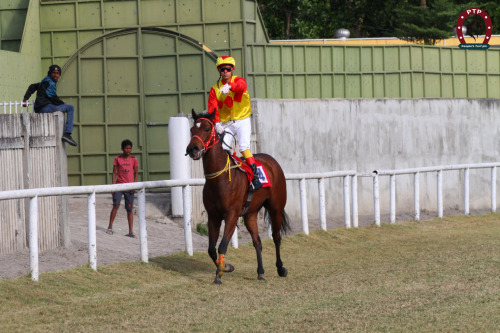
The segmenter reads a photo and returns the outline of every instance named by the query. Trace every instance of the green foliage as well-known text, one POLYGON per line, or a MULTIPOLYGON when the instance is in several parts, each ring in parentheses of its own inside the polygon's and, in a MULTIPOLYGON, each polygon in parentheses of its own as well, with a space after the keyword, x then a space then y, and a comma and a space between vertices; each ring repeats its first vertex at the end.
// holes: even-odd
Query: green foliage
POLYGON ((196 231, 201 235, 208 236, 208 226, 207 222, 201 222, 196 224, 196 231))
POLYGON ((453 28, 457 19, 459 11, 456 6, 448 0, 439 0, 431 2, 428 6, 424 7, 417 5, 408 4, 396 10, 396 14, 399 19, 398 24, 395 30, 395 36, 412 42, 422 42, 428 45, 433 45, 439 40, 450 37, 453 28))
MULTIPOLYGON (((305 39, 334 38, 334 34, 337 29, 344 28, 350 30, 351 38, 362 37, 393 37, 397 36, 410 40, 421 41, 430 45, 440 39, 450 37, 459 15, 464 10, 470 8, 480 8, 486 11, 492 18, 494 35, 500 33, 500 4, 492 1, 436 0, 426 0, 427 7, 420 7, 421 0, 408 0, 404 1, 394 0, 351 0, 347 1, 333 0, 258 0, 260 10, 264 20, 268 34, 271 39, 305 39)), ((466 19, 484 25, 481 18, 474 15, 466 19)), ((484 29, 481 25, 479 34, 484 34, 484 29)))

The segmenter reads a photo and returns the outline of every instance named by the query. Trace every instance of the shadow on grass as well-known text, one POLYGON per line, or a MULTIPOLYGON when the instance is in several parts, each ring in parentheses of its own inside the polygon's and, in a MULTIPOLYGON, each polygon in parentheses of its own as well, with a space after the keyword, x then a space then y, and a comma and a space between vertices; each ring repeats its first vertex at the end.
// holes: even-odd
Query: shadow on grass
POLYGON ((201 256, 190 257, 186 254, 174 254, 174 255, 151 258, 149 262, 156 264, 162 269, 177 272, 183 275, 187 275, 188 276, 193 274, 202 272, 211 273, 215 271, 215 267, 209 258, 201 258, 201 256))

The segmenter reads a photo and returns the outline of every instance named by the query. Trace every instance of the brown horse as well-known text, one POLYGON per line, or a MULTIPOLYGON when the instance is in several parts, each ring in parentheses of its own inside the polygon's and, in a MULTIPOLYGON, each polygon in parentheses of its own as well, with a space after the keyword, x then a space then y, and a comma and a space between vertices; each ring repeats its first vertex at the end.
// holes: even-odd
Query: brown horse
POLYGON ((208 217, 209 241, 208 253, 217 268, 214 283, 220 285, 223 272, 230 272, 234 270, 233 266, 223 261, 230 240, 235 230, 238 218, 243 213, 244 224, 251 235, 253 244, 256 250, 258 267, 257 266, 258 280, 264 280, 264 270, 262 262, 262 246, 258 231, 257 214, 262 207, 266 207, 266 217, 271 219, 272 235, 276 250, 276 264, 278 275, 282 277, 286 276, 288 272, 280 258, 281 231, 285 232, 290 229, 288 218, 284 210, 286 202, 286 183, 284 174, 279 164, 271 156, 264 154, 255 154, 255 159, 261 162, 266 170, 272 186, 255 190, 252 194, 251 201, 245 212, 243 212, 249 194, 249 182, 246 174, 238 170, 228 154, 223 148, 216 133, 212 115, 206 113, 197 115, 193 109, 192 114, 195 123, 191 129, 191 140, 185 151, 192 159, 198 160, 202 157, 206 181, 203 190, 203 201, 208 217), (218 248, 219 257, 217 257, 216 244, 219 236, 222 220, 225 220, 224 233, 218 248))

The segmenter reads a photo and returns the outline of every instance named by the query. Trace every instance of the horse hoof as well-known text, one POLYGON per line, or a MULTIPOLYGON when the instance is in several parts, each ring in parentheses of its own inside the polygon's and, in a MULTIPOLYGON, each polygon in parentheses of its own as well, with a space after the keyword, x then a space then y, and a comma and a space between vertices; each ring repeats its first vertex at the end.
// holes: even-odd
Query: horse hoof
POLYGON ((278 275, 281 277, 286 277, 288 273, 287 269, 283 267, 282 267, 278 269, 278 275))
POLYGON ((261 281, 266 281, 263 275, 264 274, 258 274, 258 280, 261 281))
POLYGON ((222 281, 221 278, 222 274, 218 274, 221 272, 216 272, 214 282, 213 280, 213 284, 218 285, 222 285, 222 281))
POLYGON ((234 270, 234 266, 230 264, 225 264, 224 267, 224 271, 222 272, 233 272, 234 270))

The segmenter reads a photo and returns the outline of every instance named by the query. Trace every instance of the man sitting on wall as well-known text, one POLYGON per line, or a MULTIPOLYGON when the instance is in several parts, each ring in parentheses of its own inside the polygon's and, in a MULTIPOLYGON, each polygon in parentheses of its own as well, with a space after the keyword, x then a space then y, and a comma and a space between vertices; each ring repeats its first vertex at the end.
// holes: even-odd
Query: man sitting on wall
POLYGON ((56 84, 61 74, 61 68, 57 65, 51 65, 49 68, 48 75, 39 83, 34 83, 29 86, 24 96, 23 103, 25 103, 36 90, 37 93, 34 107, 35 113, 54 113, 52 112, 60 111, 67 114, 67 118, 63 136, 62 137, 62 141, 74 146, 78 146, 76 142, 71 136, 73 128, 74 108, 72 105, 68 105, 57 96, 56 84))

